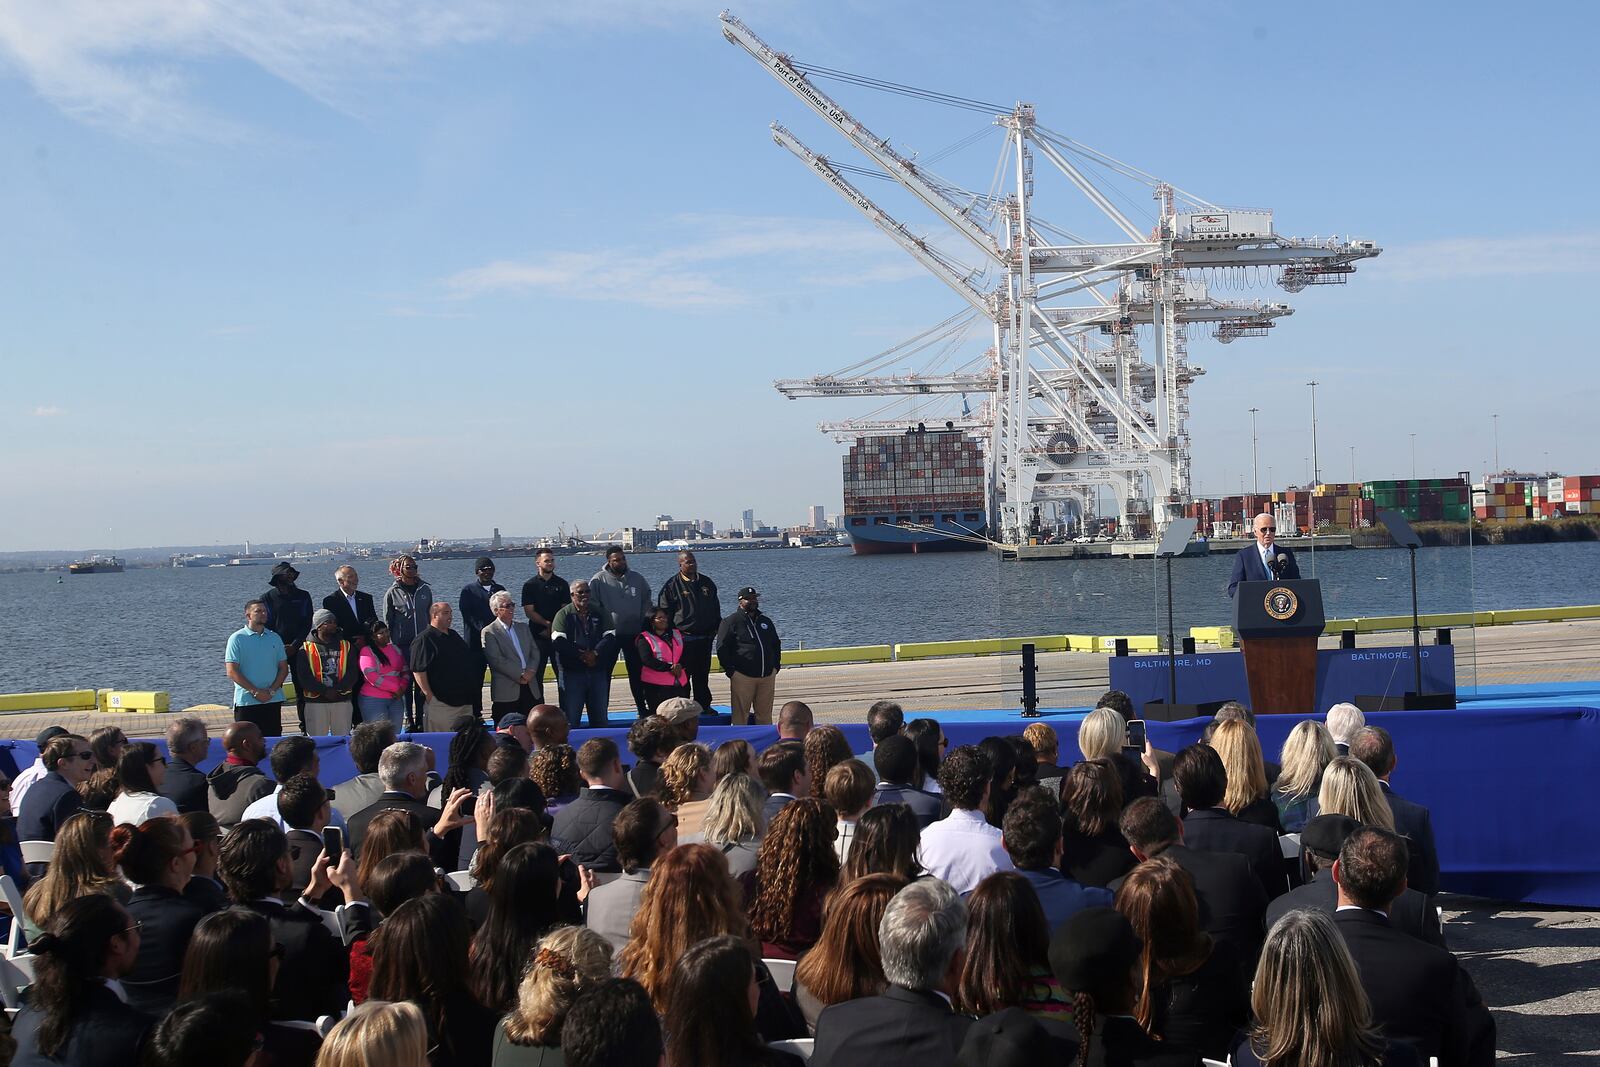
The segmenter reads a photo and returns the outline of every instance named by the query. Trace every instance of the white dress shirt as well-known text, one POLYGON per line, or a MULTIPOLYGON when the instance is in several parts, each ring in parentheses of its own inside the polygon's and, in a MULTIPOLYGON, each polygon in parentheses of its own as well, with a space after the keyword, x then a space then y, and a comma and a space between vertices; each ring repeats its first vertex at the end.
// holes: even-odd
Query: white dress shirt
POLYGON ((527 657, 516 635, 515 629, 515 625, 505 625, 505 630, 513 646, 516 651, 520 662, 524 670, 527 668, 527 657))
POLYGON ((11 809, 13 813, 20 811, 21 804, 24 793, 30 786, 40 780, 48 773, 45 768, 41 756, 28 767, 20 772, 12 781, 11 800, 11 809))
POLYGON ((118 795, 108 806, 107 810, 116 824, 129 823, 138 826, 155 817, 178 814, 175 802, 169 798, 153 793, 124 793, 118 795))
POLYGON ((1010 871, 1015 867, 1002 844, 1002 831, 989 825, 982 812, 955 808, 947 818, 936 821, 922 831, 919 859, 927 873, 948 882, 960 895, 970 892, 987 876, 998 871, 1010 871))

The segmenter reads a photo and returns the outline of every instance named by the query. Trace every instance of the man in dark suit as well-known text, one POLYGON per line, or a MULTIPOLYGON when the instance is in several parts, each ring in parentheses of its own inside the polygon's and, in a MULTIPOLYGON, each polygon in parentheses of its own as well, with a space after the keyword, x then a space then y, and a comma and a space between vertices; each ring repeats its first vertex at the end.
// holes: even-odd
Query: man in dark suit
POLYGON ((554 816, 550 837, 551 844, 560 853, 570 855, 573 862, 596 872, 620 873, 622 869, 613 833, 614 822, 625 806, 633 799, 627 788, 616 743, 607 738, 592 738, 580 747, 577 754, 578 770, 585 784, 576 800, 562 807, 554 816))
POLYGON ((322 607, 334 613, 339 629, 339 638, 352 642, 357 650, 365 644, 370 635, 370 627, 377 619, 374 601, 370 594, 359 590, 359 581, 356 569, 346 564, 336 570, 334 575, 339 588, 322 599, 322 607))
POLYGON ((879 926, 880 953, 888 986, 883 994, 839 1003, 824 1008, 817 1021, 812 1061, 832 1067, 951 1067, 972 1023, 971 1017, 953 1012, 949 997, 955 991, 965 956, 966 908, 950 885, 936 879, 923 879, 904 888, 889 902, 879 926))
MULTIPOLYGON (((16 832, 19 841, 54 841, 62 823, 84 807, 76 786, 88 779, 96 769, 96 762, 86 739, 76 734, 65 734, 54 738, 47 744, 41 756, 46 773, 27 790, 17 815, 16 832)), ((41 874, 44 865, 37 865, 41 874)))
POLYGON ((456 797, 446 798, 446 811, 431 807, 426 800, 430 790, 428 779, 428 763, 431 752, 423 746, 412 742, 397 742, 385 749, 379 759, 378 774, 384 790, 377 800, 347 819, 350 851, 359 856, 360 848, 372 819, 386 810, 406 810, 416 815, 426 829, 426 840, 435 865, 446 870, 455 870, 459 847, 446 838, 450 831, 471 821, 471 811, 465 820, 458 815, 463 801, 456 797))
MULTIPOLYGON (((296 899, 305 893, 313 880, 315 863, 325 850, 321 832, 330 824, 331 806, 327 791, 311 773, 302 773, 288 779, 277 792, 276 804, 284 825, 291 860, 292 874, 289 892, 296 899)), ((336 890, 315 903, 324 910, 331 910, 343 901, 336 890)))
POLYGON ((1226 772, 1218 754, 1206 744, 1195 744, 1180 750, 1174 761, 1174 777, 1185 813, 1183 817, 1184 841, 1191 849, 1218 852, 1236 852, 1245 856, 1270 900, 1288 889, 1278 837, 1270 828, 1241 821, 1221 806, 1226 788, 1226 772))
MULTIPOLYGON (((1123 810, 1118 826, 1134 856, 1141 862, 1157 855, 1169 857, 1193 877, 1201 928, 1217 940, 1227 942, 1236 948, 1240 959, 1252 964, 1259 954, 1264 934, 1263 918, 1268 900, 1248 861, 1237 853, 1198 851, 1183 845, 1183 824, 1156 798, 1139 798, 1123 810)), ((1113 894, 1121 887, 1121 877, 1107 886, 1113 894)))
MULTIPOLYGON (((1312 880, 1271 901, 1266 914, 1266 925, 1269 930, 1283 915, 1292 910, 1318 910, 1332 915, 1337 910, 1337 888, 1331 874, 1331 868, 1347 838, 1362 826, 1358 821, 1342 815, 1322 815, 1309 820, 1301 833, 1302 850, 1312 874, 1312 880)), ((1407 887, 1395 899, 1389 910, 1390 924, 1396 929, 1441 948, 1446 948, 1436 909, 1425 895, 1407 887)))
POLYGON ((1389 907, 1405 887, 1406 843, 1398 834, 1367 827, 1349 835, 1331 872, 1338 887, 1338 906, 1333 918, 1351 953, 1372 1007, 1373 1017, 1389 1039, 1413 1044, 1421 1058, 1438 1057, 1440 1064, 1487 1065, 1495 1061, 1495 1025, 1472 980, 1449 952, 1395 929, 1389 917, 1389 907))
POLYGON ((1425 895, 1439 893, 1439 863, 1429 808, 1396 795, 1388 782, 1398 762, 1391 736, 1384 728, 1367 726, 1357 732, 1350 745, 1350 755, 1368 766, 1377 777, 1394 818, 1396 831, 1408 839, 1409 866, 1407 876, 1409 886, 1425 895))
POLYGON ((173 721, 166 728, 165 737, 169 756, 164 780, 160 787, 160 793, 173 800, 179 814, 209 810, 209 792, 206 777, 198 765, 208 758, 210 741, 205 721, 193 716, 184 716, 173 721))
POLYGON ((806 765, 803 743, 785 741, 771 745, 759 755, 756 766, 757 775, 769 794, 764 807, 765 822, 769 825, 778 812, 796 799, 810 795, 811 777, 806 765))
POLYGON ((1232 598, 1238 585, 1244 581, 1292 580, 1301 578, 1293 552, 1275 545, 1276 525, 1272 515, 1264 513, 1255 517, 1253 528, 1256 543, 1242 549, 1237 553, 1227 589, 1227 595, 1232 598))
POLYGON ((947 813, 941 798, 916 788, 911 784, 918 764, 918 755, 914 742, 904 735, 894 734, 878 743, 872 754, 876 772, 877 785, 871 806, 899 803, 911 808, 921 828, 925 829, 947 813))

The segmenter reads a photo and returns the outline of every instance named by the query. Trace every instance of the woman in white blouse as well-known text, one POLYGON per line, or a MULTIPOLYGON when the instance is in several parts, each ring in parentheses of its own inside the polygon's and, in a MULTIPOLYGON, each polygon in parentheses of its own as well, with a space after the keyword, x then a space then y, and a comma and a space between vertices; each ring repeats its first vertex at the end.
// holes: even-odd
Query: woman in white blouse
POLYGON ((158 792, 165 778, 166 760, 152 743, 136 742, 127 746, 117 762, 118 793, 107 809, 116 824, 128 823, 137 826, 154 817, 178 813, 174 801, 158 792))

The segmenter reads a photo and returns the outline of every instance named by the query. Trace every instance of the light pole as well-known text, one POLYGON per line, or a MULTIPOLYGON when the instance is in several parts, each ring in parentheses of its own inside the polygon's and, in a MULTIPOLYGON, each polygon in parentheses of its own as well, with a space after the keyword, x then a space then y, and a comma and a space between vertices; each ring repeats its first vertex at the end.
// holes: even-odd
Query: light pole
POLYGON ((1351 469, 1350 482, 1352 485, 1356 483, 1355 466, 1355 445, 1350 446, 1351 469))
POLYGON ((1410 433, 1411 459, 1411 475, 1413 482, 1416 478, 1416 433, 1410 433))
POLYGON ((1252 455, 1253 493, 1259 496, 1258 440, 1257 431, 1257 415, 1259 408, 1253 407, 1249 409, 1252 418, 1252 455))
POLYGON ((1312 447, 1312 480, 1313 486, 1320 482, 1320 467, 1317 456, 1317 426, 1316 403, 1316 388, 1320 383, 1314 380, 1307 383, 1311 390, 1312 447))
POLYGON ((1493 428, 1494 454, 1494 469, 1496 474, 1500 473, 1501 469, 1498 448, 1498 422, 1499 414, 1497 413, 1491 415, 1493 428))

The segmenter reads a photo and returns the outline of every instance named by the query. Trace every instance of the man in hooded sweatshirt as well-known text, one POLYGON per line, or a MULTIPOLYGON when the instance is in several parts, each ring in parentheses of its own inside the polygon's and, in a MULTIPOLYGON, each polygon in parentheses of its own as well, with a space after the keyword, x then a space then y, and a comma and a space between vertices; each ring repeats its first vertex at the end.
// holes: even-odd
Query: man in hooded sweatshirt
POLYGON ((261 731, 254 723, 240 721, 229 725, 222 735, 226 758, 207 774, 210 812, 224 830, 237 824, 250 804, 273 792, 274 784, 258 767, 267 750, 261 731))
POLYGON ((283 643, 290 665, 300 728, 305 729, 305 685, 297 665, 301 647, 312 629, 314 603, 310 594, 295 585, 300 573, 286 560, 273 565, 269 589, 261 598, 268 611, 267 627, 277 633, 283 643))

